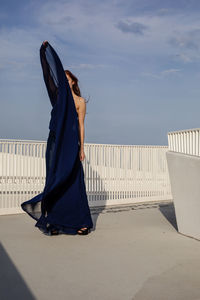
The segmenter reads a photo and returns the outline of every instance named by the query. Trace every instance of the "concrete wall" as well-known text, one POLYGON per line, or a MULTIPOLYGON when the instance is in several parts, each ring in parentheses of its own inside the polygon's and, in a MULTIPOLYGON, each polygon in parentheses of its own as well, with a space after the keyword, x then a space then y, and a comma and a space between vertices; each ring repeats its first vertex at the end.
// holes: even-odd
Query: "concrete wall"
POLYGON ((178 228, 178 231, 183 234, 193 237, 200 240, 200 157, 198 156, 183 154, 176 152, 168 151, 166 154, 171 185, 172 194, 174 201, 175 210, 178 228))

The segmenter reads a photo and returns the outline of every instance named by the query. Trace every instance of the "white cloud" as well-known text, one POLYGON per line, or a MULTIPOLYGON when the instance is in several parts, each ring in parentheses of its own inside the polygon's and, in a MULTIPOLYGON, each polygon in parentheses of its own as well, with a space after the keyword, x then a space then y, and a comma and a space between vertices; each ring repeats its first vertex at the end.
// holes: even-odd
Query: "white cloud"
POLYGON ((200 45, 200 29, 198 28, 197 28, 187 32, 177 32, 175 36, 171 38, 169 42, 172 44, 170 45, 177 47, 187 49, 191 49, 198 50, 200 45))
POLYGON ((160 73, 163 75, 167 75, 176 73, 182 71, 179 69, 166 69, 168 70, 164 70, 160 73))
POLYGON ((170 76, 174 74, 180 73, 182 71, 179 69, 167 69, 162 71, 161 71, 157 73, 151 73, 145 72, 141 73, 142 76, 149 77, 157 79, 162 79, 166 77, 166 76, 170 76))
MULTIPOLYGON (((32 7, 32 15, 34 19, 34 26, 21 28, 15 27, 5 27, 0 30, 0 68, 7 68, 12 69, 17 72, 28 74, 28 68, 31 74, 31 66, 35 66, 39 71, 39 46, 44 39, 49 40, 52 45, 55 45, 58 52, 64 60, 69 61, 69 48, 71 52, 70 56, 73 60, 72 67, 83 69, 92 69, 104 66, 103 59, 110 57, 114 59, 124 58, 131 63, 137 64, 138 57, 145 58, 144 61, 150 60, 154 60, 158 66, 161 61, 174 60, 185 63, 189 63, 196 59, 199 59, 197 54, 182 51, 177 54, 177 47, 183 48, 186 47, 195 48, 200 42, 200 31, 197 30, 200 25, 200 20, 182 15, 172 15, 168 14, 168 8, 160 9, 160 14, 150 15, 140 14, 128 17, 129 30, 136 31, 141 35, 142 39, 135 39, 133 35, 127 35, 116 28, 117 20, 127 20, 125 7, 121 6, 116 1, 102 2, 84 0, 66 2, 60 1, 55 2, 51 1, 45 2, 41 2, 32 7), (102 62, 98 61, 101 56, 102 62), (146 28, 151 29, 145 32, 146 28), (137 23, 145 27, 138 26, 137 23)), ((154 76, 160 76, 150 71, 146 72, 154 76)))
POLYGON ((99 64, 88 64, 80 63, 82 64, 70 65, 69 64, 69 68, 78 69, 90 69, 105 68, 106 66, 107 65, 99 64))
POLYGON ((4 73, 4 77, 8 76, 12 79, 17 80, 25 78, 29 75, 31 77, 33 73, 35 68, 37 69, 39 60, 39 47, 41 43, 41 37, 40 33, 36 30, 15 28, 4 28, 0 30, 0 45, 1 43, 0 51, 0 67, 4 73))
POLYGON ((175 57, 175 59, 179 60, 185 63, 189 63, 193 61, 193 59, 190 54, 182 53, 178 54, 176 54, 175 57))

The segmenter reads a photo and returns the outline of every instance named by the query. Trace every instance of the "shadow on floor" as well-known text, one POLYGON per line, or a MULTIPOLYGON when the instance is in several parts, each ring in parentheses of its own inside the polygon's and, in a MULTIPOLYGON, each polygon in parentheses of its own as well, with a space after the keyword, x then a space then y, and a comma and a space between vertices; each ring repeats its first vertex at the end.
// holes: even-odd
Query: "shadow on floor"
POLYGON ((26 299, 32 300, 36 300, 36 299, 33 295, 22 277, 13 263, 8 254, 1 243, 0 244, 0 264, 1 268, 0 277, 0 299, 5 300, 3 299, 9 300, 13 299, 28 300, 26 299))
POLYGON ((159 204, 159 209, 160 211, 169 222, 171 223, 174 228, 178 231, 177 223, 176 218, 174 204, 172 203, 168 204, 159 204))

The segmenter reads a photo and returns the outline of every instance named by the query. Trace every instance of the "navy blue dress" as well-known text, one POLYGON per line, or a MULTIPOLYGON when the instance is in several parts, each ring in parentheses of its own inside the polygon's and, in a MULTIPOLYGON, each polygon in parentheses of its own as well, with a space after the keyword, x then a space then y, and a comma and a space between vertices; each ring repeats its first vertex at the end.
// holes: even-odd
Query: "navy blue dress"
POLYGON ((31 199, 22 203, 21 208, 34 219, 37 221, 35 225, 44 233, 48 234, 51 229, 56 229, 61 233, 72 234, 76 234, 78 229, 85 227, 93 228, 93 223, 90 211, 86 192, 83 167, 79 157, 80 143, 78 117, 76 110, 74 101, 69 84, 60 60, 57 54, 51 45, 48 42, 46 47, 42 44, 40 50, 40 57, 44 79, 49 97, 52 105, 51 117, 49 125, 49 133, 45 157, 46 159, 46 179, 43 192, 31 199))

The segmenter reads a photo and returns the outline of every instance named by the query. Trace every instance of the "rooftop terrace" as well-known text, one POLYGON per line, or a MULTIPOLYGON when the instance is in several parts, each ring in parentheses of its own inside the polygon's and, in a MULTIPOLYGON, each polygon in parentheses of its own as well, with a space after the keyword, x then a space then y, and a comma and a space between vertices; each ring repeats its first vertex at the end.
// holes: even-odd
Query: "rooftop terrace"
POLYGON ((71 235, 47 236, 34 227, 35 221, 26 214, 6 215, 0 216, 0 237, 1 241, 0 256, 1 265, 0 280, 0 299, 4 300, 15 299, 32 299, 45 300, 49 299, 90 300, 96 299, 113 300, 161 300, 187 300, 200 299, 200 262, 199 258, 200 248, 200 242, 192 238, 179 234, 177 230, 173 203, 168 201, 144 203, 116 206, 101 209, 97 207, 91 208, 94 225, 93 231, 88 236, 71 235))

